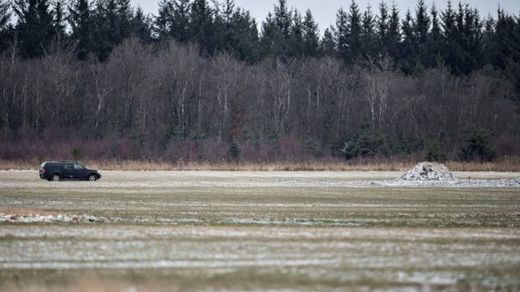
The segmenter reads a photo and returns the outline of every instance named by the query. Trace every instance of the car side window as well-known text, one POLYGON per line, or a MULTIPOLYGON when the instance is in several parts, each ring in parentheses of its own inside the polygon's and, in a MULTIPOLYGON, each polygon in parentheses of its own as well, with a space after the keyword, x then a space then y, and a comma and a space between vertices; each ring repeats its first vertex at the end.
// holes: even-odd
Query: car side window
POLYGON ((66 170, 70 170, 74 169, 74 165, 70 163, 66 163, 64 167, 66 170))
POLYGON ((74 164, 74 169, 77 170, 81 170, 85 168, 81 165, 79 164, 74 164))

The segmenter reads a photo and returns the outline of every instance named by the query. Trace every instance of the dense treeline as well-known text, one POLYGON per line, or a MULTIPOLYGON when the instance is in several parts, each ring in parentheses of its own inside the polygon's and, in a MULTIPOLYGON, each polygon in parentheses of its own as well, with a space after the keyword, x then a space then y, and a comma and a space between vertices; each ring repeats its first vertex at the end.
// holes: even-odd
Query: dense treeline
POLYGON ((148 16, 125 0, 72 1, 16 0, 11 4, 0 0, 0 158, 71 158, 119 158, 214 161, 224 159, 258 161, 293 160, 407 155, 434 160, 450 158, 490 160, 500 155, 519 155, 520 134, 520 18, 499 11, 496 18, 481 19, 479 12, 466 4, 450 5, 442 12, 420 0, 414 12, 408 11, 400 19, 398 7, 380 3, 375 14, 370 7, 362 11, 353 0, 347 9, 338 11, 336 25, 320 33, 310 10, 303 13, 288 8, 285 0, 281 0, 259 27, 248 11, 235 7, 232 0, 210 5, 207 0, 161 0, 157 16, 148 16))

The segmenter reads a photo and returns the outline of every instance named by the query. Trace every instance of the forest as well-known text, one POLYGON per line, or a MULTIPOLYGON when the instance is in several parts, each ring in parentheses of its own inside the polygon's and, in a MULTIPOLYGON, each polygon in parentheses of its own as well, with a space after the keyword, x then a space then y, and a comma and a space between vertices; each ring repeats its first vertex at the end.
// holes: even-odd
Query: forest
POLYGON ((267 18, 259 21, 231 0, 218 1, 196 0, 162 0, 156 13, 149 15, 126 0, 13 0, 0 0, 0 159, 89 159, 96 160, 117 159, 210 162, 343 161, 379 158, 478 161, 520 156, 520 16, 499 9, 494 16, 484 16, 469 4, 449 1, 447 8, 440 10, 419 0, 413 10, 404 11, 383 1, 375 7, 361 7, 354 1, 345 1, 345 6, 337 11, 336 24, 320 31, 311 11, 300 12, 289 7, 285 0, 279 0, 267 18))

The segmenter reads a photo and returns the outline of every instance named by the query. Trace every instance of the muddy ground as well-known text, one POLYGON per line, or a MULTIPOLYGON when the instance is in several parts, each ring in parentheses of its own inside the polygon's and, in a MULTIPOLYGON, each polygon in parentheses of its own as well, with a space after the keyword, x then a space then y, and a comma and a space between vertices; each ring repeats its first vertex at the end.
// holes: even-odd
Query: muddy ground
POLYGON ((23 290, 35 288, 46 290, 205 290, 308 289, 401 290, 444 289, 467 290, 520 290, 520 187, 501 183, 520 176, 514 173, 455 173, 462 183, 449 185, 401 184, 394 181, 401 173, 385 172, 313 172, 105 172, 100 182, 68 182, 52 183, 38 180, 36 172, 24 171, 0 172, 0 290, 23 290))

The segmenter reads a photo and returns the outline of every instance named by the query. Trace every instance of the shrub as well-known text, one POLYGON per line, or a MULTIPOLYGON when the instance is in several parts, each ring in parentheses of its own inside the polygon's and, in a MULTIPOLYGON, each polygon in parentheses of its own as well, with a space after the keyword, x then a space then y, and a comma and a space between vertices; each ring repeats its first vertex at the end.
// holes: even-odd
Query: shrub
POLYGON ((496 152, 491 145, 487 131, 482 129, 474 131, 471 136, 467 139, 464 145, 460 148, 459 153, 459 158, 464 161, 484 161, 488 162, 496 159, 496 152))
POLYGON ((426 161, 435 162, 442 162, 446 160, 446 154, 438 141, 433 139, 429 139, 425 141, 426 158, 426 161))
POLYGON ((229 156, 229 160, 231 161, 238 162, 240 157, 240 149, 237 143, 235 142, 231 142, 229 146, 228 154, 229 156))
POLYGON ((345 159, 350 160, 359 157, 372 157, 380 155, 387 155, 389 151, 388 146, 385 135, 377 132, 367 131, 369 132, 364 132, 356 137, 344 143, 344 144, 340 151, 343 155, 345 159))
POLYGON ((74 148, 71 153, 74 160, 77 161, 81 160, 83 156, 83 152, 82 150, 78 148, 74 148))

